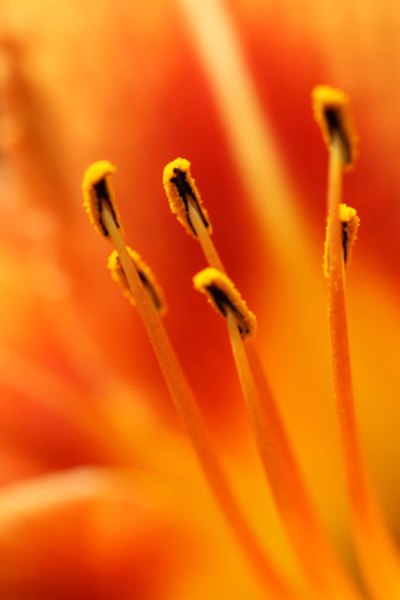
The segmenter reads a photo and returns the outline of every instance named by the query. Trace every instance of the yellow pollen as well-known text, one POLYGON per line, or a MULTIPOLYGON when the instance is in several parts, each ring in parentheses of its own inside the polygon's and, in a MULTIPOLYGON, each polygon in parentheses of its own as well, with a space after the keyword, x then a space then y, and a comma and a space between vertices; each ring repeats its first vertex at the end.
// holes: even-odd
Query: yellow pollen
POLYGON ((110 177, 116 170, 114 166, 108 161, 102 160, 94 163, 89 166, 84 175, 82 184, 83 198, 83 204, 91 222, 99 233, 108 238, 109 234, 103 218, 102 212, 104 205, 107 205, 118 228, 120 228, 120 220, 114 199, 114 193, 110 181, 110 177))
POLYGON ((190 208, 194 208, 203 224, 210 234, 212 233, 212 227, 206 210, 203 205, 201 197, 194 180, 191 175, 190 170, 190 162, 182 158, 177 158, 171 162, 165 167, 163 175, 163 182, 165 190, 170 206, 172 212, 176 215, 178 220, 189 234, 197 238, 198 234, 195 224, 192 220, 190 213, 190 208))
POLYGON ((255 334, 257 329, 257 324, 255 315, 249 310, 246 303, 243 299, 231 280, 223 273, 214 268, 206 268, 197 274, 193 279, 195 289, 205 294, 213 307, 226 318, 229 311, 233 315, 242 338, 246 338, 255 334))
POLYGON ((333 138, 337 135, 341 142, 343 164, 345 168, 349 168, 353 166, 357 153, 357 147, 358 137, 355 130, 347 96, 344 92, 334 87, 323 85, 318 85, 312 91, 312 101, 314 117, 321 130, 322 136, 328 148, 332 146, 333 138))
MULTIPOLYGON (((342 232, 342 242, 343 258, 345 266, 348 267, 351 262, 353 248, 357 239, 360 220, 356 210, 342 202, 339 206, 339 221, 342 232)), ((328 219, 323 265, 325 277, 329 278, 328 253, 329 244, 328 235, 329 237, 330 224, 328 219)))
MULTIPOLYGON (((126 248, 128 253, 131 258, 138 273, 141 281, 148 293, 153 306, 161 317, 167 312, 167 307, 163 291, 150 268, 136 251, 127 246, 126 248)), ((120 286, 123 294, 130 302, 134 307, 136 303, 120 261, 117 251, 113 250, 109 257, 107 265, 111 272, 112 279, 120 286)))
POLYGON ((345 266, 350 266, 352 251, 355 243, 357 239, 360 220, 356 210, 342 202, 339 206, 339 219, 342 225, 342 241, 345 266))

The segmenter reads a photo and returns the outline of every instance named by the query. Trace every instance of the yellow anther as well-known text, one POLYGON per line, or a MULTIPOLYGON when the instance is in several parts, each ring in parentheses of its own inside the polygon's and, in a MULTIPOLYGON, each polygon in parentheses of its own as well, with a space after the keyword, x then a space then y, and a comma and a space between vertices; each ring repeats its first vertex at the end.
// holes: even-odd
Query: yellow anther
POLYGON ((342 227, 342 236, 343 254, 346 267, 350 264, 351 260, 352 250, 357 239, 360 222, 357 212, 355 209, 343 203, 339 205, 339 217, 342 227))
POLYGON ((314 115, 315 119, 321 130, 323 138, 329 150, 335 135, 339 137, 342 145, 343 155, 343 163, 346 168, 353 166, 356 157, 358 137, 355 130, 347 96, 343 91, 326 85, 319 85, 314 88, 312 92, 312 100, 314 115))
MULTIPOLYGON (((166 313, 167 307, 162 289, 156 280, 152 271, 148 265, 143 260, 140 255, 129 247, 126 247, 128 253, 131 258, 138 273, 141 281, 148 293, 155 310, 162 316, 166 313)), ((124 296, 129 300, 132 305, 137 305, 131 291, 125 274, 122 267, 117 251, 115 249, 109 256, 107 265, 111 272, 112 278, 120 287, 124 296)))
MULTIPOLYGON (((357 238, 360 221, 356 210, 344 203, 339 205, 339 221, 342 231, 342 240, 343 258, 346 268, 350 265, 353 248, 357 238)), ((329 274, 328 249, 328 241, 329 221, 327 227, 327 233, 325 243, 324 259, 323 264, 325 276, 328 278, 329 274)))
POLYGON ((165 167, 163 177, 163 182, 165 190, 170 206, 172 212, 176 215, 178 220, 189 234, 197 238, 198 234, 189 214, 189 206, 193 207, 198 214, 204 226, 211 235, 212 229, 207 212, 203 205, 201 197, 194 180, 191 175, 190 170, 190 162, 182 158, 177 158, 165 167))
POLYGON ((227 276, 216 269, 212 268, 206 268, 197 274, 193 279, 195 289, 205 294, 213 307, 223 316, 227 317, 227 311, 231 311, 236 321, 241 336, 245 338, 255 334, 257 327, 256 317, 248 308, 246 303, 243 299, 231 280, 227 276))
POLYGON ((105 237, 109 237, 109 233, 104 223, 102 212, 103 206, 107 205, 118 228, 121 228, 119 216, 115 203, 113 190, 110 181, 110 176, 114 173, 116 169, 110 162, 104 160, 96 162, 89 166, 84 175, 82 185, 84 207, 89 216, 91 222, 99 233, 105 237))

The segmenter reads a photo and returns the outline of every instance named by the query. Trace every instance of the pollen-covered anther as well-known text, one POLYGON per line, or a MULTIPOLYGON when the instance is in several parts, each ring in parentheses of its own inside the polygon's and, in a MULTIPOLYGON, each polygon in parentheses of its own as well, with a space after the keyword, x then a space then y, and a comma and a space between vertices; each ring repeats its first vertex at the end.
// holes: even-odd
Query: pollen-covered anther
POLYGON ((331 147, 334 137, 338 136, 342 145, 343 161, 344 168, 349 168, 353 166, 357 153, 357 149, 358 137, 354 125, 350 109, 348 96, 342 91, 336 88, 325 85, 318 85, 312 91, 312 101, 314 117, 321 130, 322 136, 328 148, 331 147))
MULTIPOLYGON (((146 264, 138 253, 129 247, 126 248, 138 273, 139 277, 149 296, 153 306, 161 317, 167 312, 167 307, 163 291, 161 287, 158 283, 150 267, 146 264)), ((127 278, 121 264, 117 251, 115 249, 109 256, 107 265, 111 272, 112 278, 120 287, 123 294, 129 301, 132 305, 136 305, 134 298, 129 286, 127 278)))
POLYGON ((206 210, 203 205, 201 197, 190 171, 190 163, 187 159, 177 158, 171 162, 165 167, 163 175, 163 183, 170 206, 172 212, 176 215, 178 220, 189 234, 197 238, 198 234, 190 217, 189 206, 195 209, 208 233, 212 234, 212 227, 206 210))
POLYGON ((243 338, 249 337, 255 334, 257 329, 257 323, 255 315, 250 310, 231 280, 223 273, 213 268, 206 268, 197 274, 193 279, 195 289, 205 294, 211 304, 224 318, 230 310, 236 321, 240 333, 243 338))
POLYGON ((357 211, 353 208, 343 203, 339 205, 339 218, 342 228, 342 241, 344 261, 347 267, 351 261, 352 250, 357 239, 360 222, 357 211))
POLYGON ((103 211, 105 207, 109 210, 117 227, 121 229, 120 220, 114 199, 114 193, 110 181, 111 176, 116 170, 114 166, 108 161, 103 160, 96 162, 89 166, 84 175, 82 185, 84 207, 89 216, 91 222, 99 233, 105 237, 109 237, 109 233, 103 219, 103 211))
MULTIPOLYGON (((351 262, 352 252, 353 248, 357 239, 360 220, 356 210, 344 203, 339 204, 339 221, 341 229, 343 256, 344 263, 347 268, 351 262)), ((327 278, 329 277, 328 241, 329 222, 328 221, 327 230, 327 234, 325 242, 324 263, 324 273, 327 278)))

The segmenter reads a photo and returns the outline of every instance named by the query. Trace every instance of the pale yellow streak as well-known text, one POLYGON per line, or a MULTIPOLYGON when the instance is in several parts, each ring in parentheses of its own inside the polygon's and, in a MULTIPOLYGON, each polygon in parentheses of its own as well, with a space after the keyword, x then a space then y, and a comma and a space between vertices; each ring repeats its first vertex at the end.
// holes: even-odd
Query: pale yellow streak
POLYGON ((112 480, 104 471, 94 468, 83 467, 60 473, 48 475, 35 479, 19 482, 3 489, 0 494, 0 528, 6 528, 11 519, 17 519, 31 513, 44 513, 49 510, 75 503, 101 498, 110 488, 112 480))
POLYGON ((192 39, 211 85, 238 169, 245 184, 248 197, 244 201, 252 201, 257 214, 262 216, 269 238, 286 254, 289 247, 298 249, 308 243, 304 229, 291 205, 294 195, 280 163, 270 126, 265 113, 259 101, 248 69, 243 58, 239 42, 229 15, 223 3, 219 0, 176 0, 188 21, 192 39))

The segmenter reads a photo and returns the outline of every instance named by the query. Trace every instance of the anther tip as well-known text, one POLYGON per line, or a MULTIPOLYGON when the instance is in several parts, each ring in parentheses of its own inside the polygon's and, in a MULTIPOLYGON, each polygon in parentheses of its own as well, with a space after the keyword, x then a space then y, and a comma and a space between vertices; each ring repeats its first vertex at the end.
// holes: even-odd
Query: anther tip
POLYGON ((106 177, 106 176, 114 174, 117 168, 110 162, 106 160, 99 160, 89 165, 84 174, 83 181, 82 185, 83 189, 93 185, 106 177))
POLYGON ((358 137, 356 133, 350 109, 349 99, 346 93, 339 89, 328 85, 319 85, 314 87, 311 94, 314 117, 321 131, 323 139, 329 150, 334 134, 338 135, 342 143, 344 167, 347 169, 353 166, 357 153, 357 149, 358 137))
POLYGON ((112 214, 118 227, 120 227, 118 212, 115 205, 113 191, 110 182, 110 177, 117 170, 108 160, 100 160, 90 165, 85 171, 82 183, 83 200, 83 204, 91 222, 99 233, 105 237, 109 237, 109 235, 102 218, 102 213, 103 203, 106 203, 112 214))
POLYGON ((176 171, 181 171, 185 173, 190 170, 191 165, 190 161, 184 158, 178 157, 167 164, 164 169, 163 174, 163 182, 164 186, 168 185, 171 179, 176 175, 176 171))
POLYGON ((201 271, 193 277, 193 281, 195 289, 205 294, 211 304, 217 312, 226 318, 226 311, 230 310, 234 316, 240 333, 243 338, 247 338, 255 334, 257 330, 257 323, 255 315, 249 309, 246 303, 228 276, 214 268, 209 267, 201 271))

